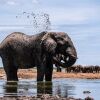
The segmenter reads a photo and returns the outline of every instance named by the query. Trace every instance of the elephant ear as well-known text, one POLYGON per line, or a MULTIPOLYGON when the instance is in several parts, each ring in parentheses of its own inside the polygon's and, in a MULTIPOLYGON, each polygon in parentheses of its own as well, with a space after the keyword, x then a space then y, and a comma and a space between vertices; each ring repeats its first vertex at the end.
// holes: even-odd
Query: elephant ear
POLYGON ((57 45, 56 41, 53 39, 53 35, 49 33, 47 33, 47 34, 43 36, 42 40, 41 44, 42 42, 42 46, 43 50, 49 53, 54 54, 56 49, 57 45))

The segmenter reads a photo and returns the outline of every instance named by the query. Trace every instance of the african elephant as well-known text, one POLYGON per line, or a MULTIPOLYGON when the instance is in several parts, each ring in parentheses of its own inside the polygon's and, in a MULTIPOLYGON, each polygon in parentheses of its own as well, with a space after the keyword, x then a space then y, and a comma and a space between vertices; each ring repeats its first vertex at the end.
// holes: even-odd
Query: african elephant
POLYGON ((76 62, 77 56, 76 50, 70 38, 66 33, 62 32, 42 32, 38 34, 32 35, 27 35, 23 33, 19 32, 15 32, 13 33, 12 33, 5 38, 0 45, 0 55, 2 59, 8 82, 9 81, 18 81, 18 79, 17 72, 19 68, 25 69, 34 67, 35 65, 37 68, 37 81, 43 81, 44 78, 44 76, 46 81, 51 81, 52 79, 53 63, 58 63, 58 65, 59 65, 66 68, 67 66, 71 66, 72 65, 76 62), (61 54, 65 56, 66 57, 66 61, 64 63, 60 62, 56 59, 55 55, 58 55, 56 54, 61 54))
MULTIPOLYGON (((56 57, 57 61, 62 62, 60 61, 65 59, 63 59, 63 55, 59 54, 58 54, 54 57, 56 57)), ((57 72, 61 72, 62 68, 61 70, 61 65, 60 67, 58 63, 55 63, 56 69, 57 67, 57 72)))

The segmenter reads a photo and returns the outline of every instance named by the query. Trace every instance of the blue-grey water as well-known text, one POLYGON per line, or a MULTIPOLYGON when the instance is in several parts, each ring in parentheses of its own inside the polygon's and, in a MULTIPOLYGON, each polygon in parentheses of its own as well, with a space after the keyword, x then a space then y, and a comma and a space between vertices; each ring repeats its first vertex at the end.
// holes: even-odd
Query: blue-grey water
POLYGON ((89 79, 74 79, 60 78, 58 79, 53 79, 52 83, 48 82, 49 83, 42 82, 44 83, 38 83, 34 80, 19 80, 19 82, 10 82, 8 83, 4 80, 0 80, 0 95, 1 97, 6 96, 26 96, 24 95, 31 96, 36 96, 48 93, 51 95, 58 95, 62 97, 71 97, 80 98, 84 99, 85 97, 89 96, 93 98, 95 99, 93 100, 100 100, 100 79, 91 80, 89 79), (84 95, 84 91, 88 91, 91 93, 85 93, 84 95))

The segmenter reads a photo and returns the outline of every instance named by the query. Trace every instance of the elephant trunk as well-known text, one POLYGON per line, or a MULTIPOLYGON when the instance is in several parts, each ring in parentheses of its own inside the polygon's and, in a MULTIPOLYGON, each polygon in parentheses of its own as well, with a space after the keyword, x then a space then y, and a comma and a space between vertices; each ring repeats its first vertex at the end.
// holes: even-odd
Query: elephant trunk
POLYGON ((68 60, 64 61, 66 60, 62 60, 63 62, 57 60, 56 57, 53 57, 54 62, 60 66, 64 68, 70 67, 71 66, 76 62, 77 58, 75 57, 69 56, 71 57, 65 58, 68 60))
POLYGON ((55 57, 53 57, 54 62, 55 62, 60 66, 64 68, 70 67, 71 66, 76 62, 77 58, 77 54, 75 48, 70 52, 69 50, 65 51, 68 52, 64 54, 66 55, 63 55, 63 59, 60 61, 55 57), (62 63, 62 61, 63 61, 63 62, 62 63))
POLYGON ((77 55, 76 50, 74 47, 74 46, 71 48, 70 48, 66 51, 67 55, 65 55, 65 59, 64 59, 66 67, 70 67, 71 66, 75 63, 77 59, 77 55))
POLYGON ((55 57, 53 57, 53 59, 54 63, 55 63, 64 68, 66 68, 66 65, 60 61, 55 57))
POLYGON ((70 67, 71 66, 76 62, 77 58, 76 56, 70 56, 66 59, 68 60, 64 60, 65 62, 66 63, 62 63, 67 67, 70 67))

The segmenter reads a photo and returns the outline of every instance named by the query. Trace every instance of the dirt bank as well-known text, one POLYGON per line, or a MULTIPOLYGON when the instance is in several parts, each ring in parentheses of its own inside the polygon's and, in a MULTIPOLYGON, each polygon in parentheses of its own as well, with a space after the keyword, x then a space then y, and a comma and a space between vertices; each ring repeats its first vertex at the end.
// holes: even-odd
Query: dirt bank
MULTIPOLYGON (((56 72, 54 69, 53 74, 53 78, 75 78, 88 79, 100 79, 100 73, 72 73, 60 72, 56 72)), ((37 74, 37 73, 36 69, 19 69, 18 73, 18 77, 21 79, 31 79, 36 78, 37 74)), ((4 69, 0 69, 0 79, 6 79, 6 75, 4 71, 4 69)))

